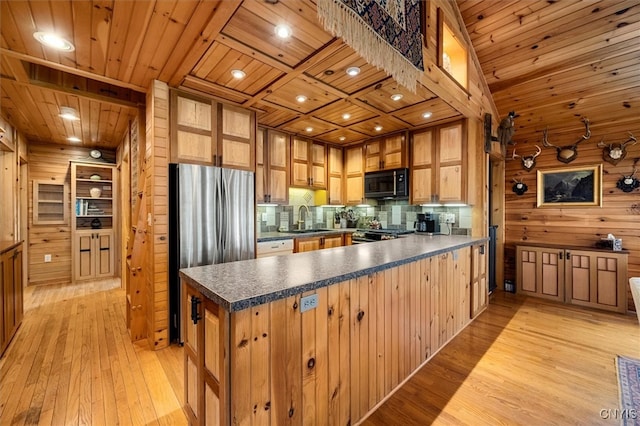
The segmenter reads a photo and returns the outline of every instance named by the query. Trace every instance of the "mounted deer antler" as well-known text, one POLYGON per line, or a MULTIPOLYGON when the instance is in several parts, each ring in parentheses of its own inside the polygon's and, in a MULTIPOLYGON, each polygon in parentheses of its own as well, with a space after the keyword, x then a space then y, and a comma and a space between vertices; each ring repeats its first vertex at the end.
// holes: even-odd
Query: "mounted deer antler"
POLYGON ((539 156, 542 150, 538 145, 535 145, 537 149, 537 153, 527 156, 521 156, 516 154, 516 149, 513 150, 512 159, 521 158, 522 166, 526 171, 529 171, 536 166, 536 162, 535 160, 537 156, 539 156))
POLYGON ((548 128, 545 129, 543 133, 543 145, 546 147, 554 147, 557 151, 557 157, 558 161, 565 163, 569 163, 576 159, 578 155, 577 149, 577 145, 582 142, 590 138, 591 134, 589 127, 589 121, 586 117, 582 119, 585 125, 585 134, 577 141, 572 145, 570 145, 559 147, 548 142, 548 128))
POLYGON ((627 141, 619 143, 613 143, 608 145, 604 144, 604 138, 599 142, 597 146, 603 149, 603 159, 614 165, 615 165, 621 161, 626 157, 627 153, 625 149, 627 145, 637 143, 637 140, 630 131, 629 133, 630 137, 627 141))
POLYGON ((636 188, 640 187, 640 180, 633 177, 637 171, 634 162, 634 169, 631 175, 625 176, 619 179, 616 186, 624 192, 631 192, 636 188))
POLYGON ((520 180, 513 178, 514 184, 512 187, 512 191, 518 195, 522 195, 528 190, 528 186, 521 180, 520 180))

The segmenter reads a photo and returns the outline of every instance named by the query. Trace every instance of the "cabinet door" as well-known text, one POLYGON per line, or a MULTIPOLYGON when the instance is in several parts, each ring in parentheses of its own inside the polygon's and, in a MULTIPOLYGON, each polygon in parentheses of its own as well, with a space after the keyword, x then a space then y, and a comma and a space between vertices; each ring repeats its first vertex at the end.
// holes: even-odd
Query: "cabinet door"
POLYGON ((269 165, 268 163, 269 173, 268 201, 272 203, 283 204, 288 204, 289 166, 289 157, 290 149, 289 138, 286 134, 273 131, 269 131, 268 134, 269 165))
POLYGON ((268 202, 265 190, 269 186, 267 181, 268 175, 266 171, 266 154, 264 137, 265 131, 264 129, 258 129, 256 136, 256 187, 255 185, 256 199, 256 203, 264 203, 268 202))
POLYGON ((364 177, 361 175, 357 176, 347 176, 346 181, 346 204, 361 204, 364 199, 364 177))
POLYGON ((343 157, 343 152, 342 148, 330 147, 328 149, 328 203, 340 205, 345 204, 343 192, 343 170, 344 166, 343 157))
POLYGON ((414 204, 434 202, 433 177, 434 170, 433 167, 433 155, 434 147, 432 130, 428 130, 413 134, 412 154, 411 173, 412 177, 411 181, 412 203, 414 204))
POLYGON ((363 175, 364 171, 363 166, 363 151, 361 146, 346 149, 346 164, 345 168, 346 174, 346 204, 359 204, 363 202, 364 194, 364 179, 363 175))
POLYGON ((462 165, 453 165, 451 166, 441 166, 439 170, 440 174, 438 182, 439 184, 438 198, 440 202, 451 202, 456 201, 460 202, 463 201, 463 192, 462 169, 462 165))
POLYGON ((364 145, 365 170, 363 171, 367 172, 377 171, 382 169, 382 140, 376 140, 368 142, 364 145))
POLYGON ((440 202, 465 202, 464 191, 465 187, 463 179, 463 160, 462 143, 463 145, 462 123, 453 123, 455 124, 443 126, 439 130, 438 153, 439 166, 437 184, 440 186, 436 192, 440 202))
POLYGON ((539 289, 539 295, 560 301, 564 301, 564 278, 565 272, 564 265, 564 251, 561 249, 539 249, 539 253, 540 261, 538 273, 539 289))
POLYGON ((184 407, 190 424, 198 424, 201 415, 200 411, 202 406, 201 395, 201 368, 198 353, 201 343, 201 322, 194 323, 191 318, 192 310, 192 297, 202 301, 201 295, 189 286, 183 285, 183 302, 182 317, 185 361, 184 370, 184 389, 185 393, 184 400, 184 407))
POLYGON ((114 250, 115 246, 113 240, 113 232, 109 230, 105 231, 96 232, 94 240, 94 250, 96 251, 95 258, 96 263, 95 270, 95 277, 107 277, 113 275, 114 271, 114 250))
POLYGON ((327 185, 327 173, 326 158, 327 154, 325 145, 318 143, 311 143, 310 168, 311 187, 318 189, 326 189, 327 185))
POLYGON ((217 425, 227 423, 222 409, 225 405, 225 383, 226 377, 224 353, 226 349, 224 343, 225 339, 224 332, 226 320, 226 313, 216 304, 207 299, 203 299, 204 312, 202 320, 203 334, 202 348, 203 352, 203 366, 204 394, 203 398, 204 408, 203 417, 206 425, 217 425))
POLYGON ((487 263, 487 244, 473 245, 471 255, 471 266, 472 270, 471 275, 471 310, 470 314, 471 318, 474 318, 487 307, 488 303, 487 263))
POLYGON ((322 246, 323 249, 335 247, 340 247, 344 245, 343 242, 343 236, 341 235, 334 235, 336 236, 331 236, 323 237, 322 246))
POLYGON ((220 131, 218 135, 217 164, 222 167, 232 168, 251 171, 255 171, 255 151, 254 147, 255 139, 255 112, 246 109, 228 105, 218 104, 219 112, 220 131))
POLYGON ((291 144, 292 145, 291 154, 291 184, 294 186, 301 186, 305 187, 310 186, 309 164, 310 162, 310 151, 311 141, 294 137, 291 144))
POLYGON ((172 134, 170 151, 172 162, 179 163, 186 162, 216 165, 214 156, 216 148, 214 142, 216 131, 216 103, 211 100, 175 91, 171 91, 171 130, 172 134))
POLYGON ((321 237, 306 237, 304 238, 298 238, 294 239, 294 253, 312 251, 321 249, 321 237))
POLYGON ((383 169, 395 169, 403 167, 406 167, 405 158, 405 137, 403 134, 399 134, 385 138, 383 147, 382 166, 383 169))
POLYGON ((517 291, 525 294, 536 295, 538 292, 538 284, 536 280, 537 262, 537 253, 534 249, 527 247, 517 247, 517 254, 516 266, 517 270, 517 291))
POLYGON ((78 232, 76 236, 76 253, 74 253, 77 261, 75 263, 76 268, 75 275, 75 279, 84 279, 93 278, 95 275, 95 268, 96 262, 95 258, 96 254, 94 247, 95 232, 91 232, 83 231, 82 233, 78 232))

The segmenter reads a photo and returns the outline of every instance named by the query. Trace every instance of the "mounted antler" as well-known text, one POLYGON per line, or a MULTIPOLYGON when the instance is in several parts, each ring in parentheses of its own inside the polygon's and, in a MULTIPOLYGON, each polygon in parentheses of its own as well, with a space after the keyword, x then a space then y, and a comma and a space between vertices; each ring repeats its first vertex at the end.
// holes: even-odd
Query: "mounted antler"
POLYGON ((528 171, 535 167, 536 163, 535 158, 541 154, 542 150, 538 145, 535 145, 537 149, 537 153, 527 156, 521 156, 516 154, 516 149, 513 150, 512 159, 521 158, 522 165, 525 170, 528 171))
POLYGON ((597 146, 603 149, 603 159, 614 165, 615 165, 621 161, 626 157, 627 153, 625 149, 627 145, 637 143, 637 140, 630 131, 629 133, 630 137, 627 141, 619 143, 613 143, 608 145, 604 144, 604 138, 599 142, 597 146))
POLYGON ((633 171, 631 175, 625 176, 619 179, 616 186, 624 192, 630 192, 639 187, 640 187, 640 180, 633 177, 637 171, 635 165, 637 162, 637 158, 635 163, 634 161, 634 167, 633 171))
POLYGON ((518 195, 522 195, 528 190, 528 186, 521 180, 519 180, 515 178, 513 178, 514 184, 512 187, 512 191, 518 195))
POLYGON ((557 151, 557 157, 558 161, 565 163, 569 163, 577 158, 578 153, 577 150, 577 145, 582 142, 590 138, 591 134, 589 127, 589 121, 586 117, 582 119, 585 125, 585 134, 577 141, 572 145, 570 145, 559 147, 548 142, 548 127, 543 132, 543 145, 546 147, 554 147, 557 151))

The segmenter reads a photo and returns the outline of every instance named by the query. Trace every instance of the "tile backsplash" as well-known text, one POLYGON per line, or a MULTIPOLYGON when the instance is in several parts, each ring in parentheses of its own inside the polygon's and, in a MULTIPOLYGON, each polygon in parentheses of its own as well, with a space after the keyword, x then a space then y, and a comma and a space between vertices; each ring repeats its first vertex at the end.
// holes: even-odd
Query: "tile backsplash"
MULTIPOLYGON (((411 205, 405 200, 388 200, 379 202, 377 206, 354 206, 338 207, 322 205, 316 205, 312 190, 296 190, 294 194, 290 192, 290 205, 284 206, 258 206, 256 215, 257 223, 257 229, 259 233, 283 231, 297 228, 299 224, 306 228, 335 228, 341 226, 339 216, 347 216, 357 220, 345 222, 345 226, 362 228, 368 227, 371 220, 378 220, 383 228, 405 230, 413 229, 418 213, 446 213, 453 214, 455 218, 450 230, 451 234, 458 235, 470 235, 471 229, 471 207, 427 207, 411 205)), ((441 232, 445 233, 449 232, 448 224, 441 223, 441 232)))

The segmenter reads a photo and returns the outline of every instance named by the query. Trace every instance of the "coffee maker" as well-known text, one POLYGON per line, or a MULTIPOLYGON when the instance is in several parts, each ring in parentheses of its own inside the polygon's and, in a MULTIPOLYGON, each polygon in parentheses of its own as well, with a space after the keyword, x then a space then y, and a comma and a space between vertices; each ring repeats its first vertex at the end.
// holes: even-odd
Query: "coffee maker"
POLYGON ((417 219, 414 225, 416 232, 421 233, 425 233, 429 235, 439 234, 440 232, 439 215, 435 213, 417 213, 417 219))

